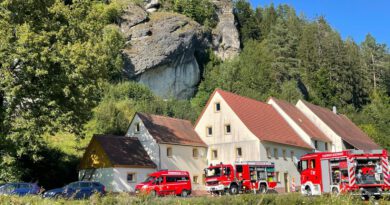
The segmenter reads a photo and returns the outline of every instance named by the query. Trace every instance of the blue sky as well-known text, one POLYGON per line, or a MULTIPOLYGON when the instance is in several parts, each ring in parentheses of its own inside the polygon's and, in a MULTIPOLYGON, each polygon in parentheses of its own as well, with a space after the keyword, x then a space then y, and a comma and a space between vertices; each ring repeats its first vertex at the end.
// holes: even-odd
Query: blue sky
POLYGON ((273 2, 276 5, 284 3, 294 7, 298 15, 302 13, 309 19, 313 19, 317 16, 323 15, 332 27, 340 33, 344 39, 351 36, 355 41, 359 43, 364 40, 367 33, 369 33, 374 36, 379 43, 385 43, 390 46, 390 0, 307 0, 250 0, 253 7, 268 5, 273 2))

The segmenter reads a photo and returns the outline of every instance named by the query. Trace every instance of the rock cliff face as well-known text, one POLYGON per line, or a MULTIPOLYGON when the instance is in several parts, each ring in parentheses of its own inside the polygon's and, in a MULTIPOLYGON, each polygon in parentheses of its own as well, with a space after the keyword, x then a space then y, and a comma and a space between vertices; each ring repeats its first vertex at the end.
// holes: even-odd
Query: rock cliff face
POLYGON ((192 97, 200 80, 200 70, 199 65, 195 56, 195 52, 203 52, 208 48, 212 48, 221 59, 228 59, 233 57, 238 54, 240 48, 240 44, 237 30, 234 23, 233 6, 231 0, 215 0, 214 2, 217 8, 219 20, 217 27, 212 32, 212 39, 208 40, 204 35, 202 26, 189 18, 177 13, 158 12, 159 0, 145 0, 145 7, 141 7, 133 4, 128 6, 122 17, 121 30, 127 40, 123 54, 125 62, 124 70, 129 79, 135 80, 149 87, 156 94, 164 98, 169 98, 186 99, 192 97))
POLYGON ((237 55, 240 51, 240 45, 239 34, 235 24, 235 18, 233 12, 233 4, 231 0, 215 0, 212 2, 216 5, 217 13, 219 21, 216 28, 213 31, 213 37, 212 41, 214 53, 223 60, 230 59, 237 55))
POLYGON ((182 15, 178 14, 162 12, 155 12, 149 15, 149 21, 134 26, 128 29, 125 33, 126 38, 129 39, 127 47, 123 51, 125 58, 125 71, 130 78, 135 79, 151 88, 152 91, 162 97, 167 98, 174 97, 172 98, 184 99, 193 96, 197 85, 200 79, 200 70, 194 54, 196 50, 203 50, 201 26, 197 23, 182 15))

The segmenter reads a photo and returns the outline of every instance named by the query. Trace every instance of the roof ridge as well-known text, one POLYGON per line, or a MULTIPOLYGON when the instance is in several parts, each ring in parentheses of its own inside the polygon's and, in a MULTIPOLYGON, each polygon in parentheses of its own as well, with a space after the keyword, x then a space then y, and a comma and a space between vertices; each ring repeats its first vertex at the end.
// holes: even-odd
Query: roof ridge
POLYGON ((191 124, 192 125, 191 121, 186 119, 177 118, 175 117, 171 117, 163 115, 151 114, 139 112, 136 112, 139 114, 152 116, 157 117, 171 119, 171 120, 184 121, 190 122, 191 124))
POLYGON ((269 106, 273 107, 272 106, 272 105, 269 104, 261 101, 260 100, 256 100, 256 99, 245 96, 242 96, 238 94, 228 91, 227 91, 220 89, 216 91, 221 91, 226 93, 229 94, 242 98, 253 101, 269 106))

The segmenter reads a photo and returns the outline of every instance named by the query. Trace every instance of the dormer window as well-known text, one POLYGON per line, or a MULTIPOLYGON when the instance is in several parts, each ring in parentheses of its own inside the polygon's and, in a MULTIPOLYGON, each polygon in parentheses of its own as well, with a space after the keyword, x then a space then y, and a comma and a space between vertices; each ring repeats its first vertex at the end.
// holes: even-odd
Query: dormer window
POLYGON ((135 132, 138 133, 140 132, 140 123, 137 123, 135 127, 135 132))
POLYGON ((215 112, 219 112, 221 110, 221 106, 219 102, 218 102, 216 103, 215 104, 215 112))

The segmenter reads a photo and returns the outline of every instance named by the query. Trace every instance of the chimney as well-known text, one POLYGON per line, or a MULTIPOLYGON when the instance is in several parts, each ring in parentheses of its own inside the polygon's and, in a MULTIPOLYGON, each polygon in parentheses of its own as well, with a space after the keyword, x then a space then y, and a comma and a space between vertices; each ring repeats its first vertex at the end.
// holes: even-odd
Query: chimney
POLYGON ((333 113, 336 114, 337 114, 337 110, 336 106, 333 106, 333 113))

